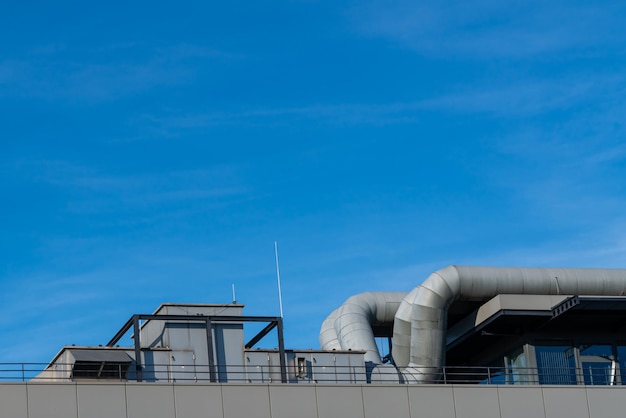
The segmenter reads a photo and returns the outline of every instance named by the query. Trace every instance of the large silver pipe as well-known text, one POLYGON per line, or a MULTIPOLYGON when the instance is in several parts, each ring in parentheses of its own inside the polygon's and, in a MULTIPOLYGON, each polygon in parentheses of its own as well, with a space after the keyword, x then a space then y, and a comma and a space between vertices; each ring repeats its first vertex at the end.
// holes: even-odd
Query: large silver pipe
POLYGON ((393 322, 393 343, 392 354, 396 365, 401 371, 407 382, 424 382, 432 378, 432 370, 444 365, 448 307, 457 300, 486 301, 499 294, 590 295, 621 296, 626 295, 626 270, 620 269, 480 267, 458 266, 449 266, 431 274, 422 284, 409 293, 363 293, 350 298, 324 321, 320 335, 320 342, 323 349, 353 349, 366 351, 366 361, 378 364, 380 360, 371 325, 393 322))
POLYGON ((323 322, 319 338, 322 349, 328 350, 337 349, 343 349, 362 350, 366 351, 365 361, 377 364, 381 363, 380 355, 375 340, 372 325, 392 324, 396 312, 406 293, 402 292, 367 292, 350 297, 323 322))
POLYGON ((432 273, 423 283, 408 294, 399 307, 395 317, 393 355, 394 361, 408 381, 423 382, 432 377, 432 369, 442 367, 445 357, 445 342, 447 326, 447 310, 452 303, 458 300, 470 300, 485 301, 499 294, 588 295, 620 296, 626 293, 626 270, 618 269, 548 268, 522 268, 450 266, 432 273), (407 324, 410 324, 409 343, 407 347, 407 324))
POLYGON ((323 350, 340 350, 342 349, 338 339, 337 333, 335 330, 334 323, 337 318, 338 310, 340 309, 335 309, 324 321, 322 325, 318 339, 319 339, 320 345, 323 350))

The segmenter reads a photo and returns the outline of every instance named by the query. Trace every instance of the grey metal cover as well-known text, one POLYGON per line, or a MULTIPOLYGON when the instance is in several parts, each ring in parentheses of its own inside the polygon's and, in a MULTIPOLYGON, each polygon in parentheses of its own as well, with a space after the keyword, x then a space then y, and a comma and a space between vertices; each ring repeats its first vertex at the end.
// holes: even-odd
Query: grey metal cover
POLYGON ((78 349, 74 350, 70 349, 69 351, 76 361, 87 362, 101 362, 124 363, 131 363, 132 361, 131 357, 126 352, 119 350, 112 350, 108 349, 94 350, 78 349))

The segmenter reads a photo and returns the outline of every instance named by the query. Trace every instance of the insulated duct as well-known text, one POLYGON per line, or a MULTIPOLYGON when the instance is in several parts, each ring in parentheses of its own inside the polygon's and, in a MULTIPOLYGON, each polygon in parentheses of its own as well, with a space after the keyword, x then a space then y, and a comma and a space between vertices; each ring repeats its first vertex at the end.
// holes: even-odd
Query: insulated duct
MULTIPOLYGON (((444 365, 448 307, 454 302, 461 300, 486 301, 499 294, 578 295, 609 296, 623 296, 626 292, 626 269, 538 268, 479 267, 459 266, 449 266, 433 273, 419 286, 409 293, 399 305, 393 319, 393 340, 392 357, 407 382, 421 383, 432 379, 433 372, 444 365)), ((377 300, 377 293, 355 295, 332 314, 335 319, 328 318, 322 330, 329 347, 337 344, 343 349, 367 349, 366 361, 379 362, 371 325, 367 330, 372 315, 370 303, 361 302, 364 295, 371 301, 377 300), (335 334, 324 332, 330 328, 330 323, 334 323, 335 334), (355 304, 360 307, 346 308, 355 304)), ((389 320, 389 312, 380 319, 389 320)), ((394 302, 387 307, 397 306, 394 302)))
POLYGON ((403 292, 367 292, 350 297, 323 322, 319 338, 323 350, 343 349, 362 350, 366 351, 365 361, 377 364, 381 362, 372 327, 378 324, 392 324, 397 310, 407 293, 403 292))

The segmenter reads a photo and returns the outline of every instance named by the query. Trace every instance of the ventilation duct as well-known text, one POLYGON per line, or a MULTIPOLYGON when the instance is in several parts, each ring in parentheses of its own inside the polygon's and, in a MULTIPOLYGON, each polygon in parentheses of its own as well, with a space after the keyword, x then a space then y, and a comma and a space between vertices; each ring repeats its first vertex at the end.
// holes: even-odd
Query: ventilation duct
POLYGON ((462 300, 485 301, 499 294, 576 295, 623 296, 626 290, 626 269, 528 268, 449 266, 433 273, 419 286, 409 293, 398 304, 397 299, 402 297, 403 293, 365 293, 351 297, 324 321, 320 335, 320 342, 323 349, 355 349, 367 351, 366 360, 375 363, 380 362, 371 326, 373 322, 393 321, 393 340, 392 357, 407 382, 421 383, 432 379, 433 372, 444 365, 448 307, 454 302, 462 300), (394 312, 390 312, 394 307, 398 308, 394 312))
POLYGON ((327 319, 323 322, 319 338, 323 350, 344 349, 361 350, 366 351, 365 361, 376 364, 382 363, 376 344, 372 326, 381 325, 391 325, 394 320, 394 316, 404 298, 407 294, 403 292, 367 292, 350 297, 343 305, 330 314, 327 319))

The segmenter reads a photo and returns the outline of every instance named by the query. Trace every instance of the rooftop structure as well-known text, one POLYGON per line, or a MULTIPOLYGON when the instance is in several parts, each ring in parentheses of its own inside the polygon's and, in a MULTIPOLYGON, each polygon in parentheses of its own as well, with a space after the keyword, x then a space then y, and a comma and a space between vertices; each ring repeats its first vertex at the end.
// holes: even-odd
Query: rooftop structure
POLYGON ((616 385, 626 381, 626 337, 624 325, 626 318, 626 270, 507 268, 450 266, 434 273, 420 286, 408 293, 364 293, 351 297, 323 322, 320 334, 321 350, 285 350, 281 317, 243 316, 243 304, 163 304, 153 314, 134 314, 105 347, 64 347, 37 378, 50 380, 113 379, 143 382, 183 381, 206 382, 355 383, 422 383, 461 382, 483 383, 594 384, 616 385), (265 323, 265 327, 248 341, 244 342, 244 324, 265 323), (271 350, 254 347, 275 328, 277 339, 271 350), (132 331, 134 347, 115 347, 124 334, 132 331), (375 337, 388 338, 389 353, 380 353, 375 337))
POLYGON ((339 416, 362 418, 388 415, 400 417, 436 416, 453 418, 493 416, 503 418, 537 416, 548 418, 567 416, 589 418, 618 415, 626 403, 626 269, 554 269, 473 267, 451 266, 435 272, 413 291, 405 293, 364 293, 350 297, 323 322, 319 336, 321 349, 286 349, 283 343, 282 317, 246 316, 240 304, 163 304, 150 314, 134 314, 104 346, 65 346, 46 367, 25 383, 0 384, 0 416, 29 418, 161 417, 191 418, 213 416, 223 418, 247 416, 328 418, 339 416), (388 339, 388 348, 381 353, 375 338, 388 339), (132 339, 132 346, 116 346, 128 334, 132 339), (256 347, 270 338, 272 349, 256 347), (256 333, 243 333, 252 324, 256 333), (58 399, 74 406, 66 408, 58 399))

